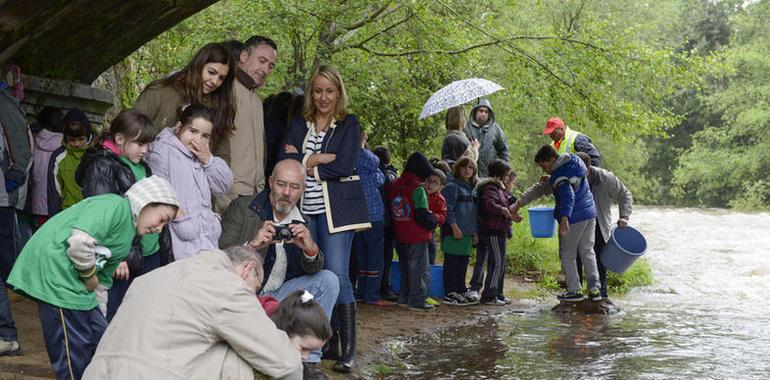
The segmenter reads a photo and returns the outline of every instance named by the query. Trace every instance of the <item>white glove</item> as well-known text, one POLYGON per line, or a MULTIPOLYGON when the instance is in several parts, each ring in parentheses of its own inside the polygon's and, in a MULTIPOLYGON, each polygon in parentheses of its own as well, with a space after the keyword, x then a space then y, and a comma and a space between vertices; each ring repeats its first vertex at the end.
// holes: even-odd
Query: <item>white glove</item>
POLYGON ((73 228, 71 237, 67 240, 69 247, 67 250, 67 254, 75 267, 80 272, 90 272, 94 267, 96 262, 95 257, 95 252, 96 240, 87 233, 81 230, 73 228))
POLYGON ((95 254, 95 264, 98 269, 103 269, 108 259, 112 256, 111 252, 108 247, 97 245, 94 250, 95 254))

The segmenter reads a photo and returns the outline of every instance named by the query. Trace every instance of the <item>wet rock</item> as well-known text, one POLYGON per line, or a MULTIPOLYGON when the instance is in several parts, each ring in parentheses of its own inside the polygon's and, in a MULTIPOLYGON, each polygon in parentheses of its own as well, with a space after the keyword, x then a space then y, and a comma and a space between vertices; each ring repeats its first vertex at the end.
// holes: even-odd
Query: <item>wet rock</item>
POLYGON ((613 315, 618 313, 622 310, 610 300, 607 298, 602 299, 602 301, 594 302, 587 298, 579 302, 561 302, 552 308, 551 311, 557 314, 581 314, 586 315, 590 314, 609 315, 613 315))

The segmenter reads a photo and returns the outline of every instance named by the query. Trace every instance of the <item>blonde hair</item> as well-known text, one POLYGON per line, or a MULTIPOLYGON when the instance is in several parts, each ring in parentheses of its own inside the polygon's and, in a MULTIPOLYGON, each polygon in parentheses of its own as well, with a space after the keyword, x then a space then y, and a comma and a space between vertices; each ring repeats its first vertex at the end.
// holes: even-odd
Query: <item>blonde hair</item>
POLYGON ((450 108, 446 113, 445 120, 445 125, 448 130, 462 130, 466 126, 467 122, 464 109, 460 106, 450 108))
POLYGON ((347 95, 344 83, 338 71, 331 65, 322 64, 316 67, 311 75, 306 87, 303 108, 303 117, 307 120, 314 118, 317 111, 313 99, 312 90, 313 82, 316 77, 321 76, 328 80, 335 85, 338 91, 338 97, 335 108, 334 118, 338 120, 344 118, 347 114, 347 95))

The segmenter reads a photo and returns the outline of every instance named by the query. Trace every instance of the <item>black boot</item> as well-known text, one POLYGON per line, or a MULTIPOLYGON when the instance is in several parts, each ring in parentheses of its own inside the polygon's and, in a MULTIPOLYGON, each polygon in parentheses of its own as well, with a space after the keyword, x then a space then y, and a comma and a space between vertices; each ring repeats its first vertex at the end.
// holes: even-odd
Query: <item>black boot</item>
POLYGON ((340 335, 339 331, 340 329, 340 325, 338 317, 339 312, 336 306, 333 310, 332 315, 330 319, 330 323, 332 330, 332 336, 326 343, 322 349, 322 360, 337 360, 341 357, 340 346, 340 335))
POLYGON ((337 305, 336 311, 338 315, 340 326, 341 356, 333 366, 334 371, 342 373, 349 373, 355 365, 356 335, 356 303, 342 304, 337 305))

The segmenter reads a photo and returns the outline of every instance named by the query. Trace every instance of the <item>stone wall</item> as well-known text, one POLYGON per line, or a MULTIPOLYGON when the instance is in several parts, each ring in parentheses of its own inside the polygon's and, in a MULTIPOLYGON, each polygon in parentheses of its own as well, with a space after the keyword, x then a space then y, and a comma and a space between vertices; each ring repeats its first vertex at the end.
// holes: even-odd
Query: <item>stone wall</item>
POLYGON ((60 108, 65 112, 74 107, 80 108, 87 114, 96 130, 102 123, 105 113, 112 108, 115 102, 113 94, 109 91, 70 81, 49 79, 25 74, 22 75, 25 89, 25 97, 21 104, 26 113, 29 122, 34 122, 36 113, 44 106, 51 106, 60 108))

